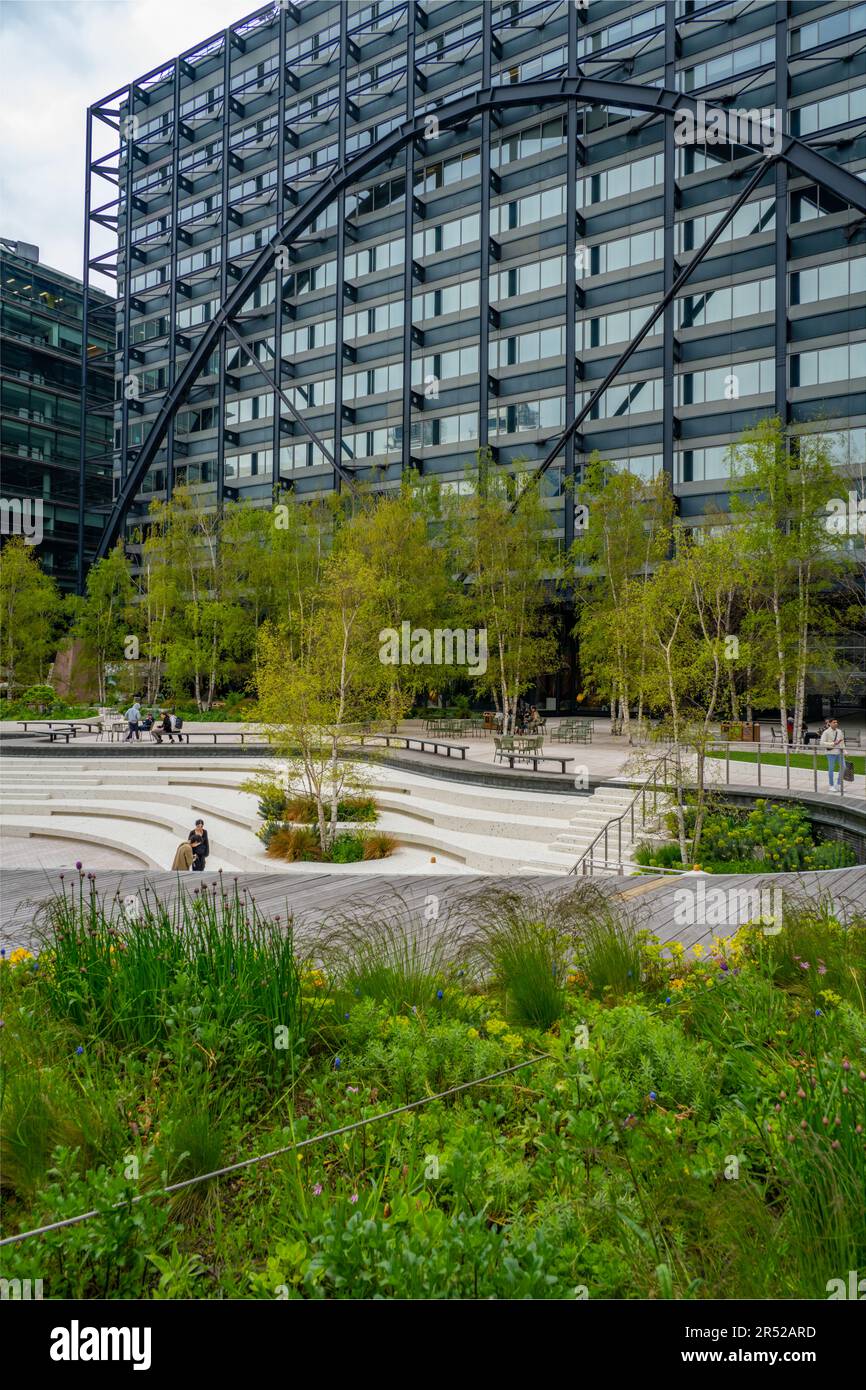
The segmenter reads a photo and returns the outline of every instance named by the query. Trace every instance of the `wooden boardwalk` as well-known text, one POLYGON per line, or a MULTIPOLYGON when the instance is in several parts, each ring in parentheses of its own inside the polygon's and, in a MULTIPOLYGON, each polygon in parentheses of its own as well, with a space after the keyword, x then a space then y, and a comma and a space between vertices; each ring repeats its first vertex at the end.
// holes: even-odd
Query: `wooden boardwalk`
MULTIPOLYGON (((478 898, 503 889, 540 899, 568 895, 590 880, 564 876, 501 877, 486 875, 380 875, 337 872, 300 873, 185 874, 133 871, 99 871, 96 891, 107 906, 118 896, 154 894, 164 903, 175 903, 180 895, 205 886, 212 890, 222 877, 223 891, 248 891, 262 916, 284 922, 291 916, 300 935, 306 937, 344 917, 376 912, 377 917, 397 916, 421 925, 435 920, 437 931, 460 931, 478 898)), ((732 933, 737 927, 717 924, 712 905, 720 903, 716 893, 746 893, 773 888, 782 891, 782 902, 831 898, 844 915, 866 914, 866 865, 851 868, 798 874, 598 877, 592 880, 604 893, 616 898, 631 919, 666 942, 677 940, 689 945, 732 933)), ((58 871, 5 870, 0 875, 0 941, 7 952, 21 945, 31 948, 37 941, 42 907, 60 887, 58 871)), ((67 886, 77 876, 66 873, 67 886)))

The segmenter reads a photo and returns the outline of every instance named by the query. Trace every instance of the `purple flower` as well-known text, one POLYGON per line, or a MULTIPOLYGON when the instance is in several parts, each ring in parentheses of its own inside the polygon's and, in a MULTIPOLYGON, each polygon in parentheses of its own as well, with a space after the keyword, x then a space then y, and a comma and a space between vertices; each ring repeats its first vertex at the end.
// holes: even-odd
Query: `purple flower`
POLYGON ((347 1093, 357 1094, 360 1089, 356 1086, 346 1086, 347 1093))
POLYGON ((801 969, 806 970, 810 969, 810 962, 800 960, 799 963, 801 969))
POLYGON ((358 1193, 353 1193, 350 1198, 350 1202, 353 1204, 357 1203, 358 1199, 358 1193))
POLYGON ((443 990, 441 989, 440 988, 437 992, 436 996, 439 1001, 443 998, 443 990))
POLYGON ((76 870, 81 871, 82 867, 82 861, 76 861, 75 866, 76 870))
POLYGON ((657 1100, 657 1093, 653 1091, 649 1091, 649 1099, 653 1101, 657 1100))
POLYGON ((323 1190, 321 1183, 317 1183, 313 1186, 312 1191, 315 1196, 320 1196, 323 1190))
POLYGON ((333 1064, 334 1068, 335 1069, 339 1070, 342 1064, 342 1060, 339 1056, 335 1056, 333 1064))
POLYGON ((75 1050, 77 1056, 83 1055, 84 1050, 83 1045, 78 1045, 75 1050))

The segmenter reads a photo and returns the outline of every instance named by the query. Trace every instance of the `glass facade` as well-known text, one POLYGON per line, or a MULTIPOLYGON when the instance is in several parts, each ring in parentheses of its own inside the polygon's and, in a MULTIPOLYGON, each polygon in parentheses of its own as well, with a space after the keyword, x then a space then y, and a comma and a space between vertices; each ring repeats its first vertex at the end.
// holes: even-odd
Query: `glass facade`
MULTIPOLYGON (((42 503, 42 538, 37 551, 44 568, 67 591, 77 588, 79 580, 79 527, 83 512, 84 564, 93 557, 111 501, 112 453, 112 405, 114 358, 114 301, 92 288, 87 338, 88 388, 86 415, 86 467, 82 492, 80 470, 83 284, 39 262, 38 248, 0 239, 0 444, 2 448, 2 497, 8 505, 42 503)), ((3 539, 15 529, 11 521, 5 526, 3 539)))
MULTIPOLYGON (((136 525, 149 498, 187 481, 208 505, 229 493, 267 503, 284 483, 303 496, 340 486, 339 470, 394 486, 407 466, 456 485, 485 446, 500 464, 540 462, 736 198, 756 161, 755 150, 740 144, 678 145, 659 113, 579 102, 501 106, 439 132, 435 111, 460 96, 540 79, 601 78, 682 92, 713 105, 778 109, 783 130, 817 139, 822 156, 862 177, 866 5, 792 0, 791 4, 672 0, 665 5, 596 0, 587 6, 552 0, 296 0, 262 9, 92 107, 90 121, 120 125, 114 435, 115 488, 122 486, 165 396, 222 301, 288 216, 349 161, 414 117, 426 117, 425 135, 329 201, 243 305, 233 324, 255 361, 226 333, 178 413, 125 524, 136 525)), ((725 495, 728 442, 767 413, 847 432, 860 449, 866 424, 864 250, 861 214, 782 162, 772 166, 566 449, 556 468, 575 475, 594 449, 647 477, 666 470, 685 513, 698 518, 725 495)), ((547 498, 552 526, 566 543, 572 536, 572 504, 558 477, 547 498)), ((95 187, 88 210, 104 203, 95 187)))

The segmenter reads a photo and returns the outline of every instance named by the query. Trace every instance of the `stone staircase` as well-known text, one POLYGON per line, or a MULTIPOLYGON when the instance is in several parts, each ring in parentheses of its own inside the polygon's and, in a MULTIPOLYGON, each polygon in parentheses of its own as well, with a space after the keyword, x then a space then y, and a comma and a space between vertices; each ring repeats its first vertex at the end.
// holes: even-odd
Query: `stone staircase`
MULTIPOLYGON (((568 828, 559 832, 547 847, 550 854, 563 857, 563 867, 559 872, 570 871, 606 825, 610 825, 608 844, 608 858, 615 861, 620 853, 623 861, 630 860, 633 846, 651 835, 665 808, 660 797, 656 820, 647 819, 644 824, 640 824, 639 807, 635 807, 635 833, 632 839, 630 817, 622 821, 621 837, 615 820, 628 809, 635 795, 634 786, 606 784, 600 786, 580 804, 580 809, 570 820, 568 828)), ((599 847, 599 855, 604 856, 603 842, 599 847)), ((525 865, 527 871, 533 866, 525 865)), ((606 872, 615 872, 613 867, 606 872)), ((547 872, 558 872, 555 868, 547 872)))

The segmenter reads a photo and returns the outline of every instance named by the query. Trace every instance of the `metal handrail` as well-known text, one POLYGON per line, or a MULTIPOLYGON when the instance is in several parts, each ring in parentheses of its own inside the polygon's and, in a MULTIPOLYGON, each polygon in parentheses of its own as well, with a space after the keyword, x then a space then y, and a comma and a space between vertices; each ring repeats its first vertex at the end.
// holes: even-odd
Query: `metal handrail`
POLYGON ((634 838, 635 822, 635 806, 640 799, 641 805, 641 825, 646 824, 645 798, 652 782, 653 796, 653 815, 656 811, 659 786, 657 774, 659 768, 666 768, 671 752, 667 752, 657 760, 638 788, 632 800, 620 815, 612 818, 602 827, 568 873, 572 875, 591 873, 594 862, 593 852, 600 840, 604 839, 604 867, 608 866, 608 837, 612 827, 617 825, 617 863, 622 864, 622 824, 629 816, 632 839, 634 838))

